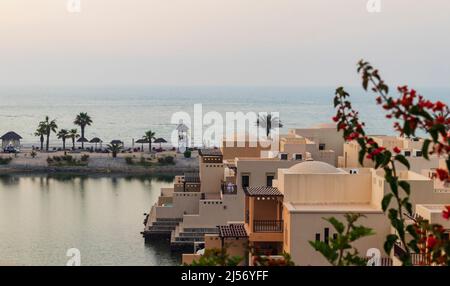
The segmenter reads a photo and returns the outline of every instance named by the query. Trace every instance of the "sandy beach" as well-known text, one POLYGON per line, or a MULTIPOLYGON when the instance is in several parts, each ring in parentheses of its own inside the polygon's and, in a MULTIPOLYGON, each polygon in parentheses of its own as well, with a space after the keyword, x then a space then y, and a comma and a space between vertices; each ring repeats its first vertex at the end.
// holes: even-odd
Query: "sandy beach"
POLYGON ((66 151, 66 155, 71 155, 75 160, 80 160, 83 155, 89 155, 89 158, 84 166, 56 166, 48 164, 47 159, 56 156, 64 156, 65 152, 61 151, 53 152, 41 152, 37 151, 34 159, 31 155, 31 149, 23 149, 19 154, 9 154, 1 153, 0 158, 12 158, 11 163, 4 165, 0 165, 0 174, 19 173, 54 173, 107 174, 111 173, 120 174, 134 174, 138 175, 149 174, 180 174, 198 168, 197 152, 192 152, 191 158, 186 158, 181 154, 171 151, 167 151, 154 154, 150 154, 146 152, 131 152, 119 153, 116 158, 112 158, 111 154, 105 153, 93 153, 85 151, 79 152, 66 151), (174 157, 174 164, 157 164, 157 158, 169 156, 174 157), (142 157, 147 162, 149 162, 148 166, 139 165, 142 157), (136 163, 130 164, 125 161, 127 157, 132 159, 136 163))

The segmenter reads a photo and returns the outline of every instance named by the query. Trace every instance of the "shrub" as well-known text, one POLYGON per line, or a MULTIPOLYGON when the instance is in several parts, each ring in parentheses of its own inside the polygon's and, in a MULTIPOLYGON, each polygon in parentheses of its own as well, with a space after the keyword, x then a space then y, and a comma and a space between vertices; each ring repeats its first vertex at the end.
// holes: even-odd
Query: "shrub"
POLYGON ((30 156, 33 158, 34 158, 38 155, 37 154, 34 150, 30 152, 30 156))
POLYGON ((133 164, 133 158, 129 156, 125 157, 125 160, 126 164, 131 165, 133 164))
POLYGON ((190 150, 186 150, 184 153, 184 157, 187 158, 191 158, 191 151, 190 150))
POLYGON ((164 162, 167 164, 174 164, 174 157, 172 156, 167 156, 164 158, 164 162))
POLYGON ((9 164, 12 160, 12 158, 10 157, 5 157, 7 158, 0 157, 0 165, 5 165, 9 164))
POLYGON ((85 154, 81 156, 81 161, 83 162, 87 162, 90 156, 87 154, 85 154))
POLYGON ((67 162, 71 162, 74 161, 72 156, 70 155, 65 155, 64 157, 63 155, 61 159, 67 161, 67 162))
POLYGON ((47 161, 48 164, 51 164, 55 161, 50 157, 48 157, 46 161, 47 161))

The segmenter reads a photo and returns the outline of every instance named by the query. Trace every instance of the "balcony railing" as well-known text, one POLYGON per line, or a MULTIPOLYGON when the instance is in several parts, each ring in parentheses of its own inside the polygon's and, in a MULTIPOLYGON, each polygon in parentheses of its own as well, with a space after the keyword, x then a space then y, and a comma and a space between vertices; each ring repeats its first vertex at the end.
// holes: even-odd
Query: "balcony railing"
POLYGON ((256 232, 283 232, 283 220, 254 220, 253 223, 253 231, 256 232))
MULTIPOLYGON (((431 260, 429 255, 425 253, 411 253, 410 252, 412 265, 418 266, 421 265, 429 265, 431 264, 431 260)), ((398 244, 394 244, 394 255, 399 258, 400 258, 405 255, 406 255, 406 251, 398 244)))
POLYGON ((223 194, 237 194, 237 186, 235 184, 229 183, 222 183, 221 187, 222 193, 223 194))

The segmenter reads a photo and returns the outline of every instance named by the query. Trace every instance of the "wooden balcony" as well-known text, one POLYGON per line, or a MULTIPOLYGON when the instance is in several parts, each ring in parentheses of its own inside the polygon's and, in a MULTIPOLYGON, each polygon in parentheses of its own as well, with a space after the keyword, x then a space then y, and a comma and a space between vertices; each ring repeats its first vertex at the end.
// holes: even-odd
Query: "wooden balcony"
POLYGON ((283 231, 283 220, 254 220, 253 223, 253 232, 258 233, 282 233, 283 231))

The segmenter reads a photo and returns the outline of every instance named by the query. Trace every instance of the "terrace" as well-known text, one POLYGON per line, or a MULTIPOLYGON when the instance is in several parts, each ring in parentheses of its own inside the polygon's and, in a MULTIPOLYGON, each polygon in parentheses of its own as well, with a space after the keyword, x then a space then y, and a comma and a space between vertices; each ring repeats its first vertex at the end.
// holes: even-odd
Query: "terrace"
POLYGON ((264 186, 260 187, 249 187, 245 189, 246 194, 245 207, 246 212, 245 221, 247 230, 251 241, 264 241, 268 242, 273 241, 283 241, 283 233, 284 223, 282 219, 282 201, 283 195, 279 192, 277 188, 264 186))

